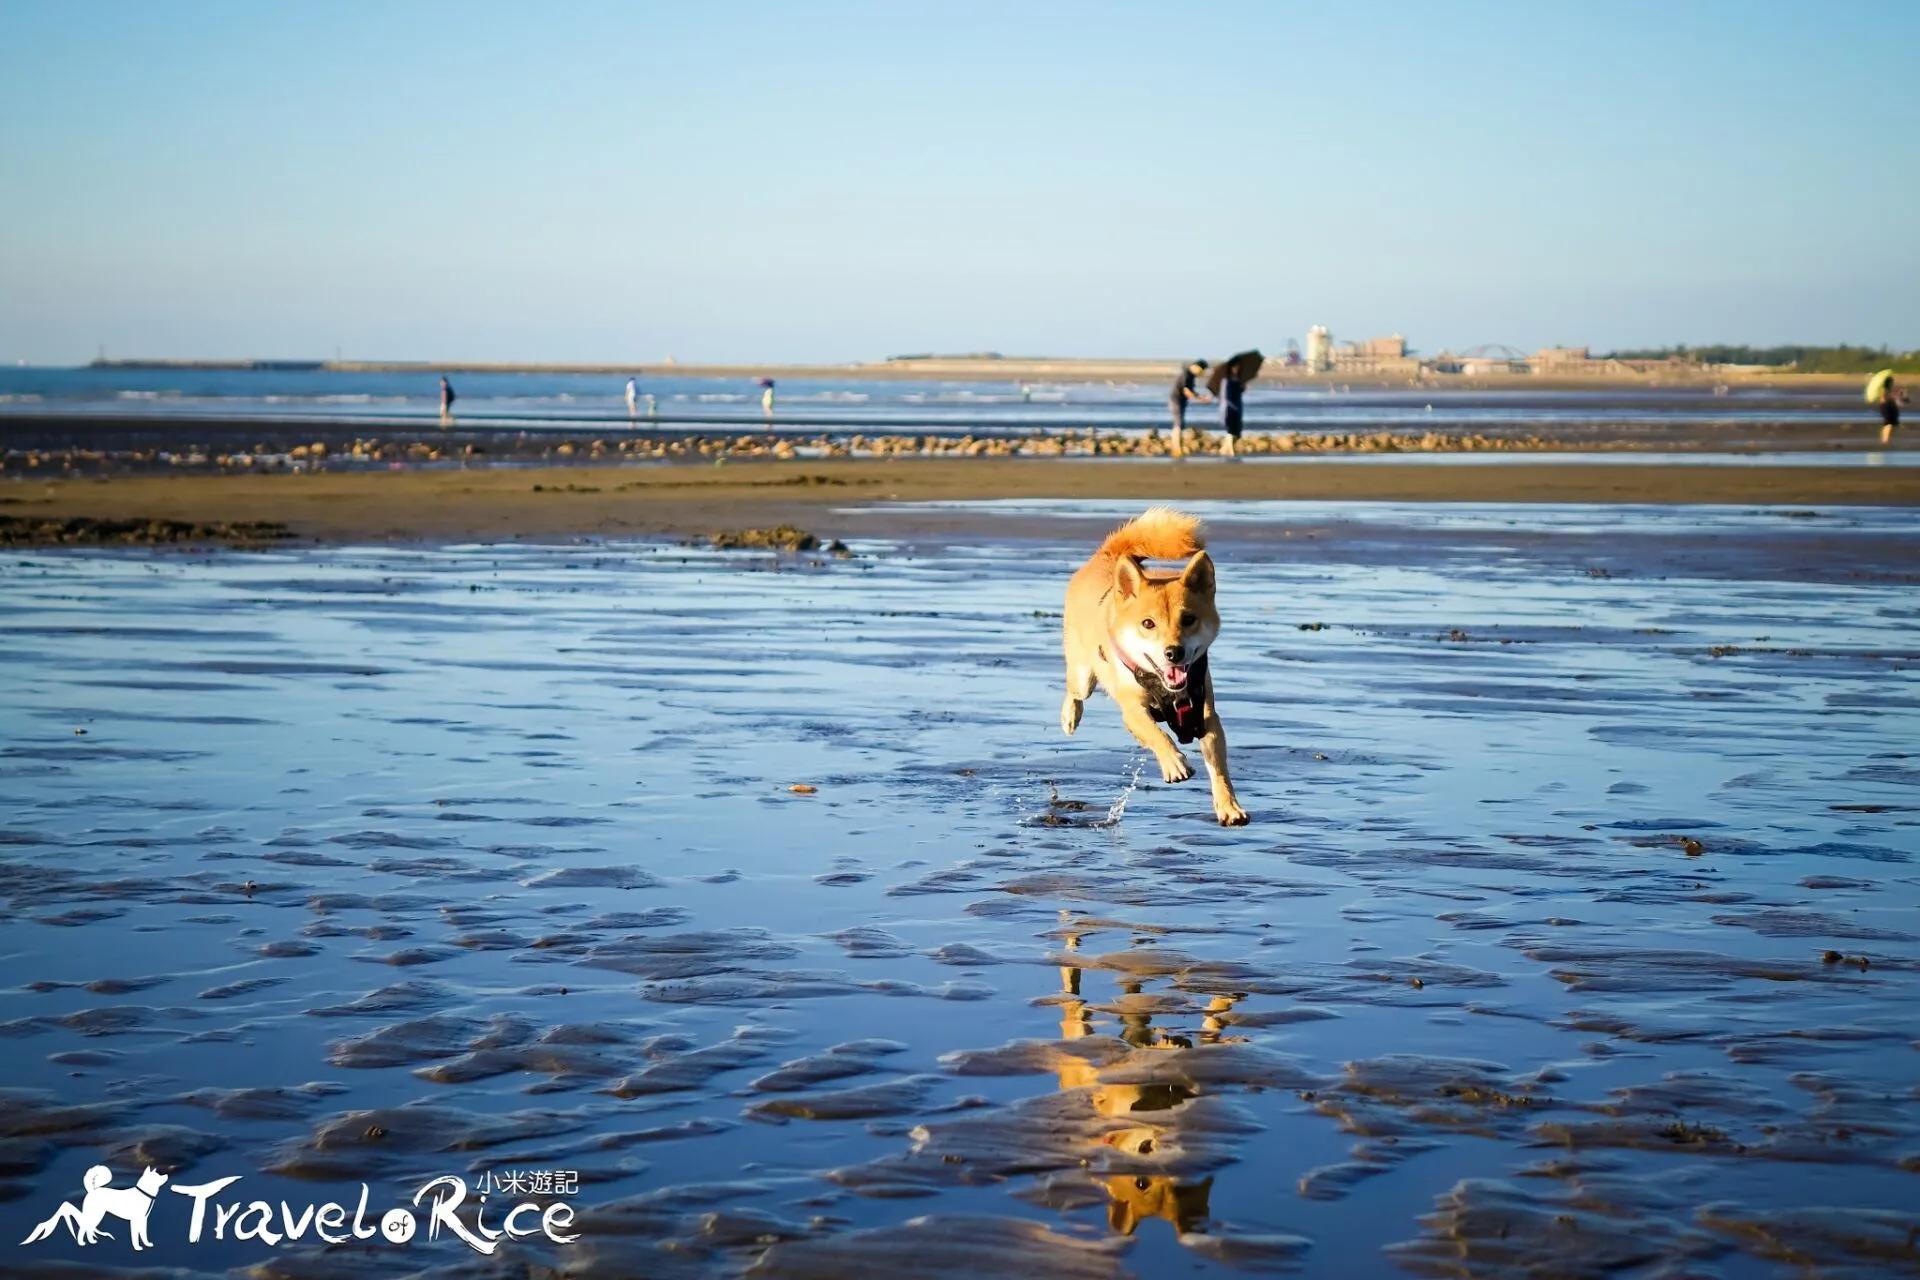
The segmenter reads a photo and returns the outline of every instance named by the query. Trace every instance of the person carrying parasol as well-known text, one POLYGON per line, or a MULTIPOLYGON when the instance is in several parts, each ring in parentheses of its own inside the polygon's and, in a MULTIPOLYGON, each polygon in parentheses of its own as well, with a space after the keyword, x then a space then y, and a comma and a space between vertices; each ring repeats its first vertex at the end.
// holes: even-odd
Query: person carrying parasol
POLYGON ((1904 390, 1898 387, 1892 369, 1883 369, 1872 375, 1867 384, 1864 397, 1868 403, 1877 406, 1882 421, 1881 444, 1890 443, 1893 432, 1900 423, 1900 405, 1907 398, 1904 390))
POLYGON ((1237 457, 1237 444, 1243 428, 1243 397, 1246 384, 1258 376, 1264 363, 1264 356, 1256 349, 1241 352, 1215 365, 1207 379, 1207 390, 1220 404, 1220 424, 1227 437, 1224 449, 1225 455, 1230 458, 1237 457))

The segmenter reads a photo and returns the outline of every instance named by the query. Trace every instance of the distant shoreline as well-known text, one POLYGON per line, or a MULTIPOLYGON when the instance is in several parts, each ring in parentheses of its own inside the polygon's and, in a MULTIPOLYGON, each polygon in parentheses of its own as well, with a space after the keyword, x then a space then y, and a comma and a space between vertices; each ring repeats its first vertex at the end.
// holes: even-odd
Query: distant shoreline
MULTIPOLYGON (((918 357, 844 364, 550 363, 546 362, 184 359, 100 359, 80 367, 110 370, 474 374, 518 374, 677 377, 724 380, 773 380, 928 381, 1161 384, 1188 358, 1128 359, 918 357)), ((1313 387, 1406 388, 1525 391, 1650 386, 1839 388, 1859 386, 1861 374, 1771 372, 1684 365, 1663 370, 1571 375, 1553 372, 1400 375, 1339 371, 1314 373, 1299 369, 1268 367, 1259 380, 1262 384, 1313 387)))
MULTIPOLYGON (((1 412, 0 476, 8 480, 147 473, 246 472, 456 464, 537 466, 814 457, 1162 457, 1170 451, 1162 423, 1155 421, 1026 422, 978 417, 959 422, 900 422, 883 418, 788 417, 772 422, 734 415, 630 420, 618 415, 534 421, 466 414, 444 422, 428 411, 397 418, 103 411, 1 412)), ((1528 415, 1526 399, 1515 395, 1499 417, 1473 416, 1446 421, 1358 413, 1317 422, 1270 422, 1249 414, 1243 447, 1254 456, 1505 452, 1603 454, 1618 452, 1805 454, 1811 463, 1820 456, 1881 451, 1878 422, 1862 413, 1845 419, 1778 420, 1760 416, 1737 422, 1608 419, 1569 423, 1528 415)), ((1219 444, 1211 421, 1191 425, 1199 453, 1212 453, 1219 444)), ((1915 442, 1902 437, 1890 449, 1905 454, 1915 442)))

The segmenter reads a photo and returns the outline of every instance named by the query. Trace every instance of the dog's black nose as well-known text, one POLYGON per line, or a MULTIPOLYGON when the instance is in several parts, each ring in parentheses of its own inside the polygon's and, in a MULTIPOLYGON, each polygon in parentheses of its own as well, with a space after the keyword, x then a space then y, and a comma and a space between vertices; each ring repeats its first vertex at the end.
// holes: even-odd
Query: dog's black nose
POLYGON ((1168 645, 1164 650, 1166 658, 1170 663, 1178 664, 1184 660, 1185 650, 1184 645, 1168 645))

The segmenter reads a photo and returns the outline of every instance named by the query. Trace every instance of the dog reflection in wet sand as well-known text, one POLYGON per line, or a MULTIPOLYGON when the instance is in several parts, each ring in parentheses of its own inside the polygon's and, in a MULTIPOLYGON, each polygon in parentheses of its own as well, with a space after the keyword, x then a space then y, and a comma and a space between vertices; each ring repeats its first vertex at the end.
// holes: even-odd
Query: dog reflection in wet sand
MULTIPOLYGON (((1101 1143, 1144 1161, 1165 1161, 1179 1151, 1183 1104, 1199 1095, 1193 1083, 1102 1084, 1098 1065, 1068 1056, 1056 1067, 1061 1090, 1087 1089, 1094 1109, 1105 1118, 1128 1122, 1127 1127, 1105 1133, 1101 1143)), ((1142 1220, 1164 1218, 1179 1234, 1203 1230, 1210 1216, 1209 1202, 1213 1176, 1189 1181, 1164 1173, 1113 1174, 1102 1179, 1109 1198, 1108 1219, 1111 1229, 1131 1237, 1142 1220)), ((1082 969, 1070 965, 1061 967, 1063 994, 1061 1030, 1064 1041, 1093 1035, 1092 1015, 1081 995, 1082 969)), ((1193 1040, 1152 1026, 1149 1012, 1120 1013, 1120 1038, 1136 1049, 1179 1049, 1193 1047, 1193 1040)), ((1198 1037, 1201 1043, 1219 1042, 1223 1028, 1219 1017, 1233 1007, 1232 997, 1214 996, 1198 1037)), ((1124 995, 1140 995, 1141 982, 1123 978, 1119 984, 1124 995)), ((1068 934, 1066 950, 1079 950, 1079 935, 1068 934)))

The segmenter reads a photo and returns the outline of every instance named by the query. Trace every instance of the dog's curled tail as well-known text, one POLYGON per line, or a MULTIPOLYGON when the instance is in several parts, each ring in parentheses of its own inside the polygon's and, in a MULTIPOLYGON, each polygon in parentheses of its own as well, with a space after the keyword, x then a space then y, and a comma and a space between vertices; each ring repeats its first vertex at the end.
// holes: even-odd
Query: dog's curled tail
POLYGON ((83 1176, 83 1185, 86 1191, 90 1192, 108 1187, 112 1181, 113 1173, 109 1167, 104 1165, 96 1165, 89 1168, 83 1176))
POLYGON ((1154 506, 1110 534, 1100 547, 1100 554, 1148 559, 1187 559, 1206 546, 1200 518, 1162 506, 1154 506))

